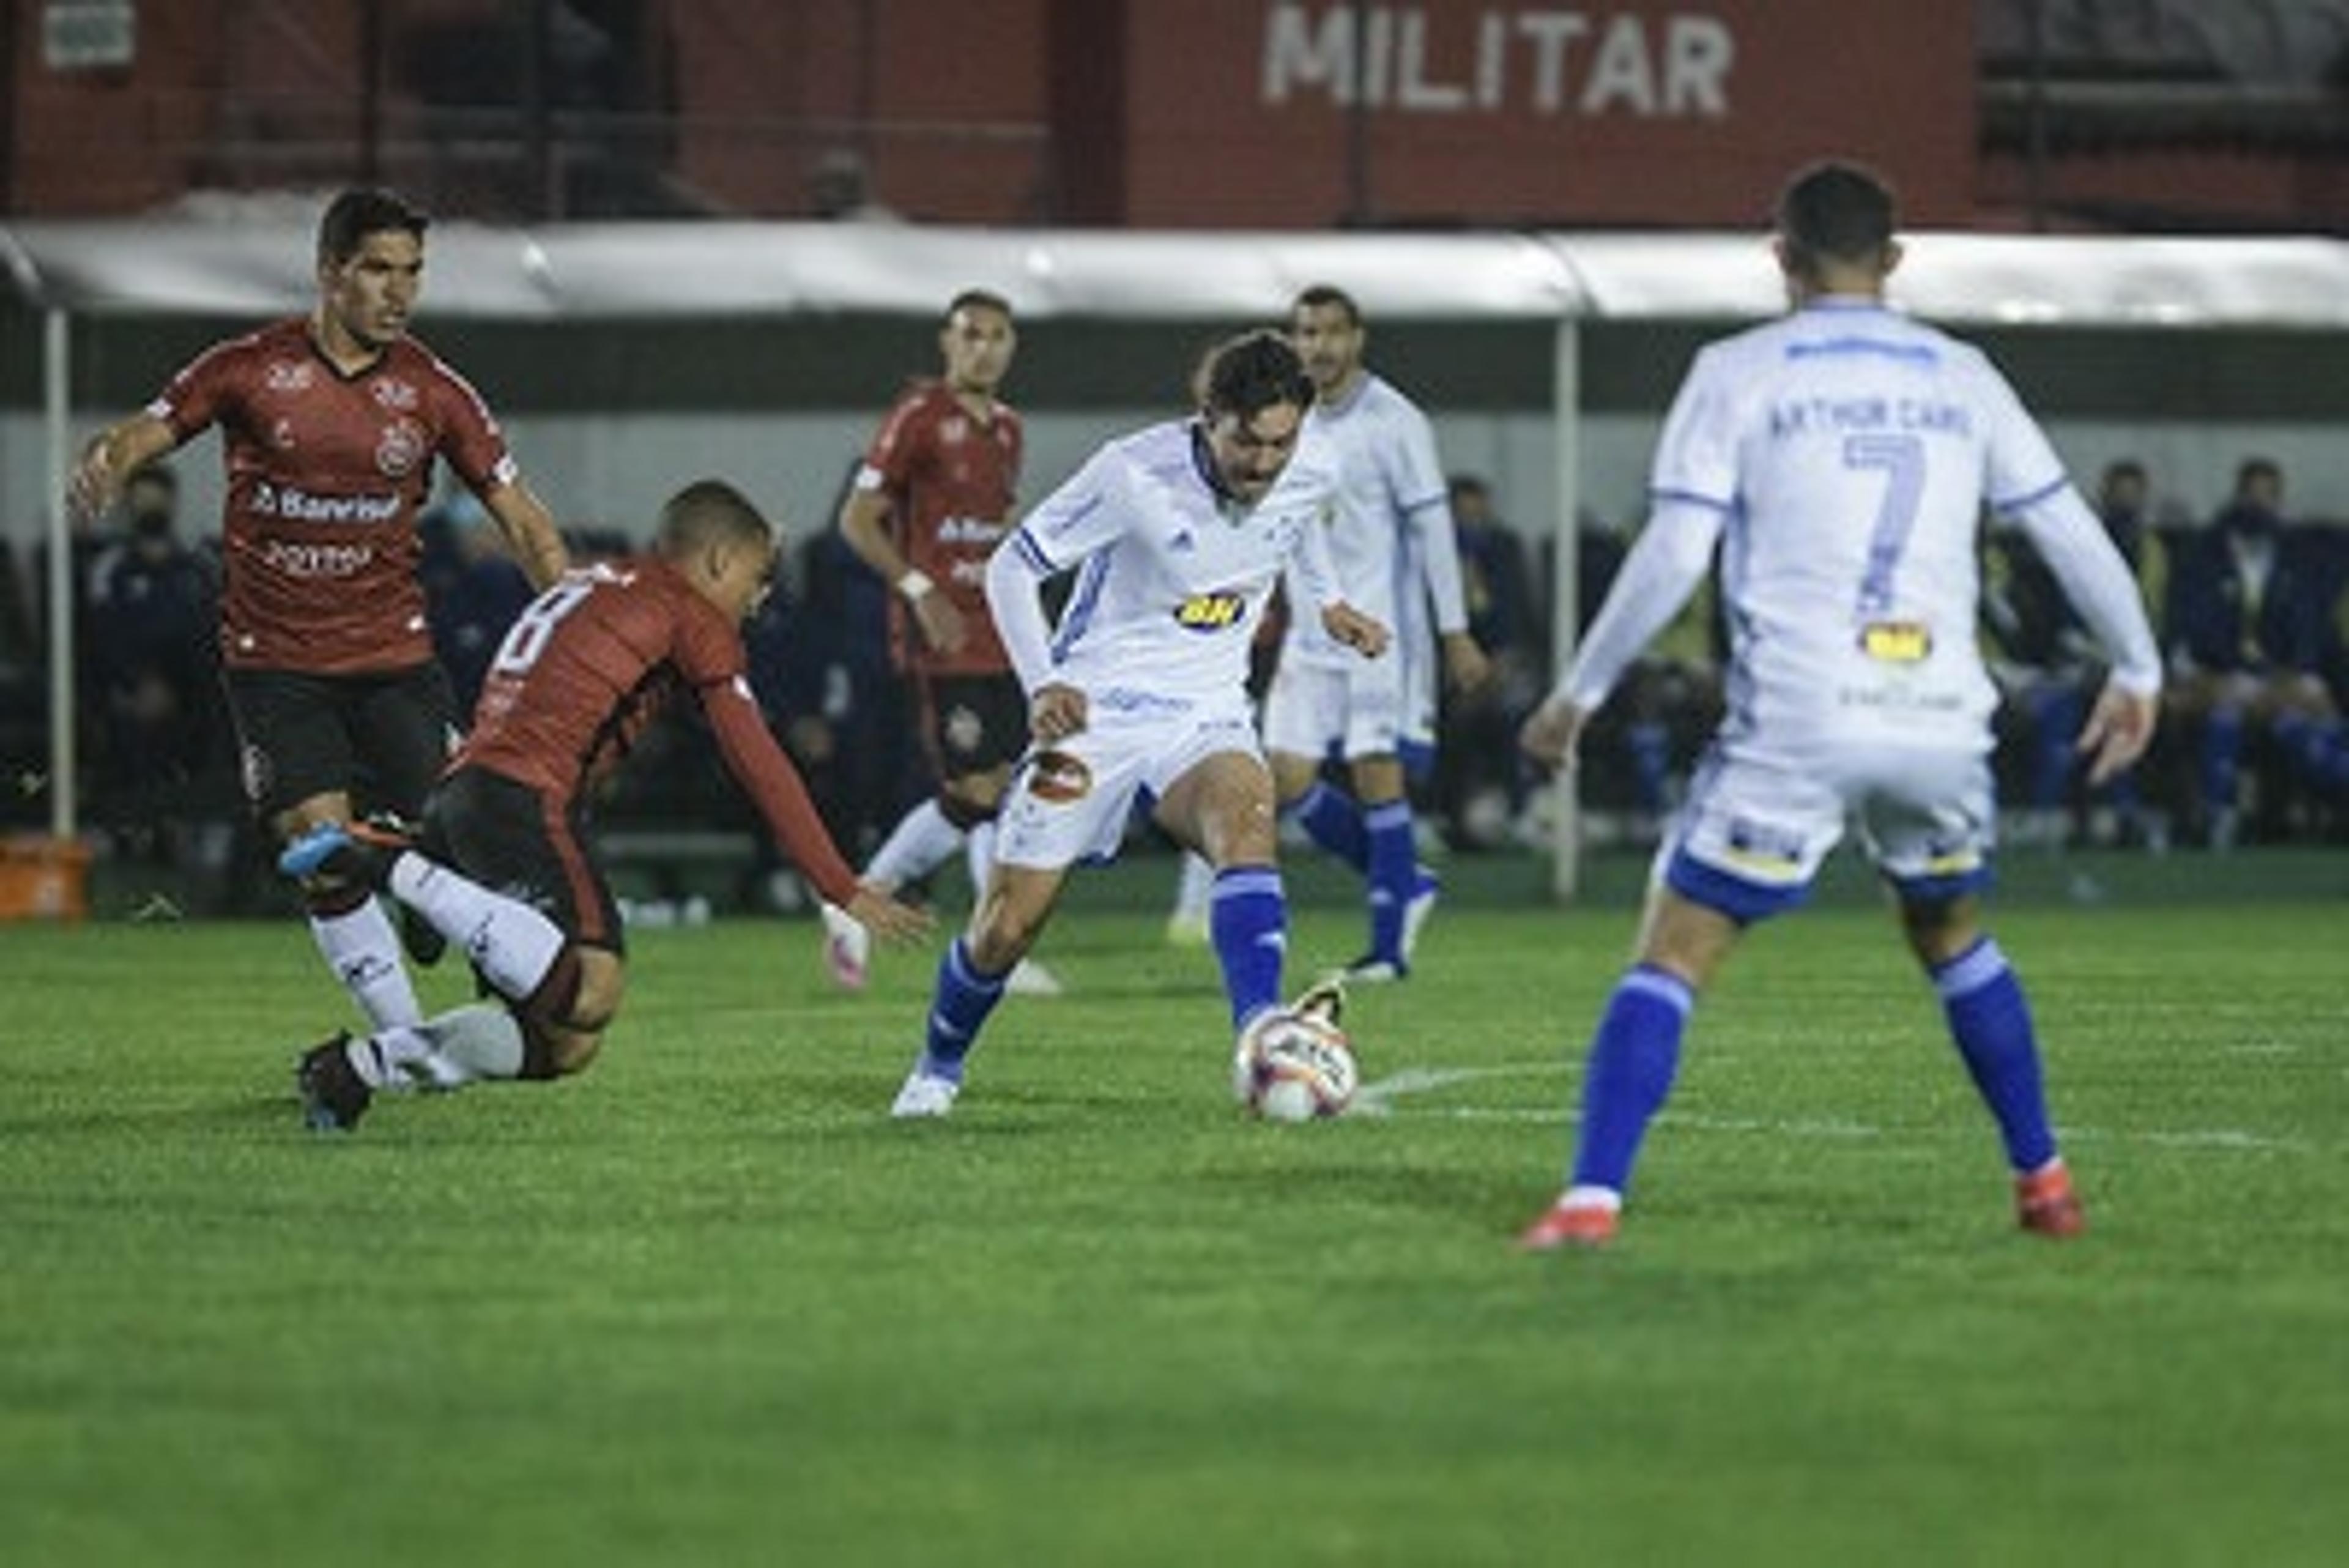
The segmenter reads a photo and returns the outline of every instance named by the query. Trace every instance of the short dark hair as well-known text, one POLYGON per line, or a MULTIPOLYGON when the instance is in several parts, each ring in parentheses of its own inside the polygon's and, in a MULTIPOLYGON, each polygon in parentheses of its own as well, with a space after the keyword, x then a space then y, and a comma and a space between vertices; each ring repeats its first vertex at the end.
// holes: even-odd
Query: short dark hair
POLYGON ((421 243, 430 221, 427 214, 390 190, 379 188, 350 188, 335 196, 321 217, 317 234, 317 255, 321 264, 338 265, 356 255, 368 234, 394 231, 407 232, 421 243))
POLYGON ((1298 354, 1285 336, 1272 328, 1257 328, 1226 338, 1208 349, 1194 379, 1195 392, 1203 411, 1212 417, 1233 413, 1247 422, 1268 408, 1285 403, 1305 410, 1314 402, 1315 388, 1298 354))
POLYGON ((707 477, 685 485, 663 504, 655 538, 660 555, 673 559, 705 546, 732 542, 772 542, 776 534, 772 524, 738 488, 723 480, 707 477))
POLYGON ((2236 487, 2239 492, 2256 479, 2265 479, 2281 485, 2283 478, 2282 467, 2277 461, 2269 457, 2257 455, 2245 458, 2240 464, 2236 475, 2236 487))
POLYGON ((941 318, 941 325, 950 324, 955 315, 968 308, 977 308, 991 310, 1000 314, 1008 320, 1015 318, 1015 313, 1008 298, 991 290, 971 287, 960 291, 949 301, 941 318))
POLYGON ((1290 311, 1292 317, 1299 310, 1335 306, 1343 312, 1350 326, 1358 327, 1362 325, 1362 314, 1357 301, 1343 289, 1327 283, 1315 283, 1299 291, 1292 301, 1290 311))
POLYGON ((1783 191, 1775 213, 1776 225, 1787 246, 1790 264, 1799 270, 1810 270, 1824 257, 1854 263, 1876 258, 1891 241, 1897 220, 1897 201, 1889 182, 1867 165, 1837 159, 1814 162, 1797 172, 1783 191))

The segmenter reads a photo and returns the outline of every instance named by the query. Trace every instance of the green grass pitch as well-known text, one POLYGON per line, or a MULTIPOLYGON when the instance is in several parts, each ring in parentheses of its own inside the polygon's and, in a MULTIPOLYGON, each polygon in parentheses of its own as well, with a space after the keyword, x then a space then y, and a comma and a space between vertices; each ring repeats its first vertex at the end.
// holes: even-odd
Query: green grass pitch
MULTIPOLYGON (((1298 1128, 1251 1125, 1226 1101, 1225 1023, 1210 957, 1161 945, 1155 866, 1132 911, 1081 900, 1046 938, 1073 995, 1002 1007, 950 1123, 896 1127, 882 1114, 915 1045, 935 950, 885 958, 873 992, 845 997, 822 979, 812 923, 743 920, 637 937, 628 1008, 595 1071, 574 1082, 380 1103, 356 1137, 320 1139, 298 1127, 286 1065, 345 1009, 294 922, 0 930, 0 1558, 12 1564, 498 1563, 2326 1563, 2349 1557, 2349 902, 2002 909, 1993 925, 2031 988, 2092 1233, 2070 1245, 2016 1233, 1995 1139, 1941 1033, 1938 1011, 1879 911, 1837 904, 1761 930, 1698 1012, 1676 1096, 1651 1139, 1621 1243, 1604 1256, 1524 1257, 1508 1241, 1555 1190, 1584 1036, 1630 940, 1628 909, 1446 909, 1409 985, 1360 992, 1349 1023, 1390 1113, 1298 1128)), ((1321 897, 1297 914, 1291 978, 1351 953, 1357 918, 1321 897)), ((447 971, 425 981, 435 1006, 463 994, 447 971)))

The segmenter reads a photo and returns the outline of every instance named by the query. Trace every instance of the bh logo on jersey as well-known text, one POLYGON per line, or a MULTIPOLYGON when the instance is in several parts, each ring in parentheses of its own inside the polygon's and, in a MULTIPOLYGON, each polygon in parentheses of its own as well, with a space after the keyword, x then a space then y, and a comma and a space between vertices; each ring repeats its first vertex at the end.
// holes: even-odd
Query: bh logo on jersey
POLYGON ((1187 629, 1206 634, 1223 630, 1238 623, 1246 613, 1247 602, 1243 594, 1229 590, 1218 590, 1188 596, 1177 606, 1174 613, 1175 623, 1187 629))

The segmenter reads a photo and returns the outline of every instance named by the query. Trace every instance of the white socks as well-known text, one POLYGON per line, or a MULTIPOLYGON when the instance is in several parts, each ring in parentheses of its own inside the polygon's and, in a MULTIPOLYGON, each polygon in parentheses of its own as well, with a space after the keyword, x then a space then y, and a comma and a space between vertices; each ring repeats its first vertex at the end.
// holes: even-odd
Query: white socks
POLYGON ((891 832, 864 871, 863 879, 893 889, 923 877, 945 861, 964 840, 964 832, 948 821, 934 797, 910 810, 891 832))
POLYGON ((413 986, 402 961, 400 945, 390 918, 373 898, 342 915, 310 915, 309 921, 317 947, 334 973, 376 1029, 418 1023, 422 1016, 413 986))
POLYGON ((392 1026, 350 1044, 349 1057, 361 1078, 378 1090, 418 1086, 448 1089, 482 1079, 518 1078, 523 1063, 523 1046, 519 1023, 502 1002, 478 1002, 460 1007, 418 1024, 392 1026))
POLYGON ((518 1002, 528 998, 544 979, 566 942, 563 931, 543 913, 520 901, 492 891, 423 856, 402 853, 392 867, 389 881, 392 893, 418 912, 463 952, 501 995, 518 1002))

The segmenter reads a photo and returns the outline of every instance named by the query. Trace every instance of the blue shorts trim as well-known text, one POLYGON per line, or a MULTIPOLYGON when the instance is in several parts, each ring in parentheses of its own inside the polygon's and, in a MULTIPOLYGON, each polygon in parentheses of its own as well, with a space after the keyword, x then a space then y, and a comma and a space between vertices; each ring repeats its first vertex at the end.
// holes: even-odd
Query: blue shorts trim
POLYGON ((1885 872, 1885 878, 1904 904, 1929 904, 1948 902, 1962 897, 1986 891, 1995 880, 1992 864, 1986 859, 1972 869, 1959 873, 1903 877, 1885 872))
POLYGON ((1684 898, 1722 914, 1741 925, 1750 924, 1800 906, 1811 892, 1811 883, 1765 884, 1750 881, 1694 859, 1682 848, 1674 850, 1665 869, 1665 883, 1684 898))

